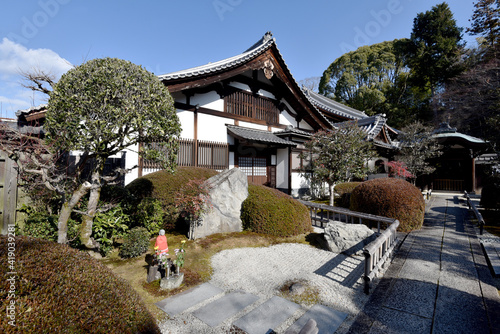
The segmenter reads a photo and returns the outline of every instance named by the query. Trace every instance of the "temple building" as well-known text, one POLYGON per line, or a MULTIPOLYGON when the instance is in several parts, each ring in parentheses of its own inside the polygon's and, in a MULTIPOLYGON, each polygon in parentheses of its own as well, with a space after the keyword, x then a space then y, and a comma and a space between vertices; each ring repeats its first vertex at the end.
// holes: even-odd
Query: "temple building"
MULTIPOLYGON (((205 65, 158 76, 173 96, 182 127, 181 144, 178 161, 179 166, 196 166, 222 170, 226 168, 238 167, 247 174, 249 181, 279 189, 296 197, 309 189, 308 181, 299 173, 303 163, 298 155, 305 149, 303 144, 315 131, 332 129, 338 122, 355 121, 367 132, 367 140, 373 141, 376 147, 380 148, 382 158, 369 163, 383 173, 384 164, 395 147, 390 137, 397 132, 388 127, 384 115, 368 117, 365 113, 346 106, 299 86, 290 72, 271 33, 267 32, 257 43, 239 55, 205 65)), ((155 170, 155 166, 147 161, 139 161, 139 169, 136 174, 127 175, 130 180, 155 170)))

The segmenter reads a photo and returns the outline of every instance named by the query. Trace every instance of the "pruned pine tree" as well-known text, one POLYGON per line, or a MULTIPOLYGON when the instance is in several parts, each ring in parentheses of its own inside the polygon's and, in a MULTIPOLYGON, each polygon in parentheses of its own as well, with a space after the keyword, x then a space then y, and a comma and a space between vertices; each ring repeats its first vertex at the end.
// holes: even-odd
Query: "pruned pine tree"
POLYGON ((402 129, 398 137, 400 144, 400 149, 399 153, 396 157, 397 160, 405 163, 407 171, 411 173, 413 181, 414 183, 418 176, 430 174, 436 169, 430 164, 429 159, 440 156, 442 154, 441 147, 432 136, 432 128, 428 127, 417 121, 409 125, 402 129))
POLYGON ((355 122, 350 122, 337 127, 330 131, 319 131, 313 135, 309 142, 304 143, 309 152, 301 154, 302 159, 308 160, 309 164, 303 167, 302 173, 313 184, 318 184, 327 183, 329 189, 330 205, 334 206, 334 188, 337 183, 343 182, 347 182, 355 178, 361 178, 367 175, 368 169, 368 162, 375 154, 372 148, 372 143, 365 140, 366 134, 359 128, 355 122))
MULTIPOLYGON (((87 209, 83 213, 80 242, 88 248, 95 248, 97 243, 91 238, 93 218, 99 209, 98 204, 102 186, 108 182, 112 182, 121 171, 116 171, 115 175, 104 175, 104 165, 107 158, 140 143, 147 144, 156 142, 155 149, 146 149, 139 152, 142 156, 159 161, 163 168, 169 170, 175 170, 180 126, 173 100, 165 86, 151 73, 139 66, 128 61, 112 58, 104 58, 91 60, 70 70, 55 84, 49 74, 36 72, 25 76, 29 88, 48 94, 49 99, 44 128, 47 136, 40 142, 53 157, 50 164, 30 165, 20 171, 51 175, 50 180, 46 177, 48 189, 64 181, 74 186, 60 189, 64 198, 58 221, 58 243, 67 243, 67 224, 74 207, 82 197, 90 193, 87 209), (75 151, 80 154, 79 164, 69 181, 65 169, 59 170, 66 177, 58 176, 55 162, 61 153, 69 153, 75 151), (84 178, 81 172, 85 164, 91 160, 90 177, 84 178)), ((10 156, 21 164, 24 157, 31 156, 32 149, 25 146, 25 149, 13 149, 10 156)), ((8 141, 9 137, 16 137, 12 133, 4 131, 2 142, 8 141)), ((35 161, 32 156, 28 161, 35 161)))

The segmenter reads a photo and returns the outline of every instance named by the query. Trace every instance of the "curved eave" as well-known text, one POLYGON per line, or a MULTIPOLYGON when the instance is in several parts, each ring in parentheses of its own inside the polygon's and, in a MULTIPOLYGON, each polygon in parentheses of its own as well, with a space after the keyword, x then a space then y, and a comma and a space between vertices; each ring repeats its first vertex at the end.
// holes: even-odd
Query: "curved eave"
POLYGON ((305 93, 305 94, 315 106, 319 108, 325 112, 333 115, 331 116, 338 116, 349 119, 353 120, 357 120, 362 119, 368 117, 364 112, 352 108, 330 99, 324 96, 314 92, 304 87, 302 89, 305 93))
POLYGON ((479 138, 456 132, 452 133, 446 133, 434 134, 432 137, 436 139, 443 144, 454 143, 459 144, 465 147, 470 148, 483 148, 488 146, 487 142, 479 138))

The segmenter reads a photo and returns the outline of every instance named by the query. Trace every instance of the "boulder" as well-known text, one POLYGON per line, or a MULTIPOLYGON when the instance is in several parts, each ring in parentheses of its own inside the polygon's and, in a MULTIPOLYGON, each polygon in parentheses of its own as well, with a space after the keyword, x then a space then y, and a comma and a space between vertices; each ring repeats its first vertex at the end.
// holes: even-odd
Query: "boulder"
POLYGON ((326 242, 330 251, 338 253, 343 253, 347 255, 351 255, 362 251, 363 247, 375 239, 376 237, 373 231, 363 224, 348 224, 336 221, 328 223, 324 230, 324 234, 326 242))
POLYGON ((247 176, 239 168, 232 168, 224 171, 210 178, 206 182, 210 183, 211 187, 209 193, 212 209, 202 215, 199 221, 193 226, 191 238, 194 239, 201 238, 215 233, 238 232, 242 232, 241 209, 242 203, 248 196, 248 183, 247 176))

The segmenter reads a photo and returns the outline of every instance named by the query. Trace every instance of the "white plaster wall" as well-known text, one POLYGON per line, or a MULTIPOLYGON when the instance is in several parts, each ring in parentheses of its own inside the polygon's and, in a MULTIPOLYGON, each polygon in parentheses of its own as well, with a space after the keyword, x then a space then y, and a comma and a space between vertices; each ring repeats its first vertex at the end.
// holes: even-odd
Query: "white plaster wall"
POLYGON ((181 110, 177 110, 177 115, 181 124, 181 129, 182 129, 181 133, 180 138, 191 139, 195 138, 194 137, 194 113, 190 111, 181 110))
POLYGON ((297 122, 295 120, 286 110, 282 112, 281 112, 279 116, 279 123, 285 125, 291 125, 295 127, 297 122))
POLYGON ((288 187, 288 161, 289 163, 288 154, 288 148, 283 148, 285 149, 277 149, 277 154, 276 177, 276 187, 279 188, 287 189, 288 187))
POLYGON ((294 197, 298 196, 298 190, 302 188, 309 188, 310 186, 310 182, 306 179, 299 174, 301 173, 296 172, 292 172, 291 179, 292 187, 292 194, 294 197))
POLYGON ((198 113, 198 140, 214 141, 219 142, 227 142, 228 140, 227 129, 225 125, 226 123, 232 124, 233 120, 222 117, 215 116, 201 113, 198 113))
POLYGON ((262 89, 261 88, 258 92, 259 95, 272 99, 276 100, 276 98, 272 93, 262 89))
POLYGON ((235 167, 235 153, 233 152, 229 152, 229 169, 231 169, 235 167))
POLYGON ((303 120, 299 123, 299 128, 302 129, 310 130, 314 130, 308 123, 303 120))
MULTIPOLYGON (((139 164, 138 145, 131 145, 124 151, 126 152, 125 159, 126 157, 125 164, 125 169, 129 169, 135 166, 138 166, 139 164)), ((137 178, 138 178, 138 168, 135 168, 125 175, 125 185, 129 184, 131 182, 137 178)))
POLYGON ((283 99, 279 102, 284 103, 288 110, 290 110, 293 114, 297 114, 297 113, 289 104, 285 99, 283 99))
POLYGON ((246 84, 245 84, 238 82, 232 81, 234 82, 230 82, 229 85, 230 86, 243 90, 248 92, 252 92, 251 91, 250 87, 246 84))
POLYGON ((175 101, 175 102, 186 103, 186 97, 183 93, 179 92, 173 92, 175 93, 171 93, 171 95, 175 101))
MULTIPOLYGON (((376 161, 381 160, 383 160, 385 164, 386 163, 388 162, 388 159, 383 157, 378 157, 372 160, 369 160, 367 164, 369 169, 372 170, 376 169, 375 168, 375 165, 376 161)), ((385 168, 388 171, 387 165, 385 168)))
POLYGON ((195 95, 191 97, 190 102, 191 105, 195 105, 199 104, 201 108, 202 107, 214 110, 223 112, 224 110, 224 101, 220 97, 215 91, 211 91, 204 94, 195 94, 195 95))
POLYGON ((263 125, 247 122, 241 122, 240 120, 239 125, 239 126, 244 127, 256 129, 267 131, 267 125, 263 125))

